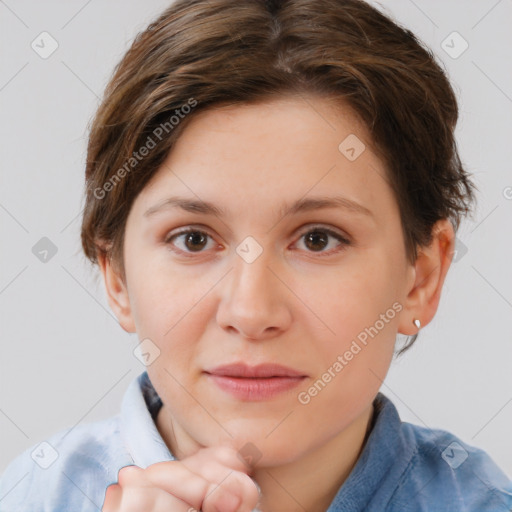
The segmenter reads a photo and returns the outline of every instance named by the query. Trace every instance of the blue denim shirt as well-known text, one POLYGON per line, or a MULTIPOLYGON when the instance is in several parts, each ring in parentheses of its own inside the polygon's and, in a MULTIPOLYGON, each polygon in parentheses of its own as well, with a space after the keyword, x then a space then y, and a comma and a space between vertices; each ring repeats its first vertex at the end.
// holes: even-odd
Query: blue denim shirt
MULTIPOLYGON (((512 483, 484 451, 470 446, 448 432, 421 427, 401 421, 394 404, 380 392, 374 401, 375 411, 372 428, 360 457, 348 478, 340 488, 327 512, 421 512, 509 512, 512 508, 512 483)), ((120 414, 108 419, 68 428, 29 448, 15 458, 6 469, 0 481, 0 512, 89 512, 101 510, 107 486, 116 482, 119 468, 134 464, 143 468, 157 462, 175 460, 156 428, 155 419, 162 403, 145 371, 132 381, 124 396, 120 414)))

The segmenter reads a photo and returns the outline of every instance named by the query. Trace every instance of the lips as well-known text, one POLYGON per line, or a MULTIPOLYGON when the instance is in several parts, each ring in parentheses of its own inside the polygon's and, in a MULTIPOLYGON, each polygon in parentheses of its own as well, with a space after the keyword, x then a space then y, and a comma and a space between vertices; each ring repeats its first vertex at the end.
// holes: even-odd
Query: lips
POLYGON ((291 368, 271 363, 266 363, 255 366, 249 366, 243 363, 232 364, 219 366, 205 372, 214 375, 248 378, 259 378, 282 377, 304 377, 304 374, 291 368))
POLYGON ((243 363, 236 363, 234 364, 224 365, 209 369, 204 372, 221 390, 242 401, 258 401, 270 399, 279 394, 292 389, 301 383, 308 376, 301 372, 288 367, 270 363, 262 364, 255 366, 249 366, 243 363))

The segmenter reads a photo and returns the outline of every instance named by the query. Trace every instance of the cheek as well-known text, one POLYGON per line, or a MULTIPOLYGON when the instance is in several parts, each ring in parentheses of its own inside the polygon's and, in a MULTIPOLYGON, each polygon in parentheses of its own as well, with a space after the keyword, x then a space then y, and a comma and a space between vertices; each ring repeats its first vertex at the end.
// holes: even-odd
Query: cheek
MULTIPOLYGON (((165 274, 155 270, 139 279, 132 288, 134 299, 133 313, 139 339, 148 338, 159 348, 160 356, 151 366, 152 371, 161 375, 164 382, 173 389, 174 384, 167 371, 183 383, 188 382, 192 375, 207 337, 205 333, 215 315, 213 297, 210 280, 200 276, 194 277, 174 274, 161 278, 165 274)), ((178 394, 183 390, 178 386, 175 390, 178 394)))
POLYGON ((132 274, 131 285, 129 289, 132 312, 139 336, 149 337, 162 347, 176 337, 176 333, 183 329, 183 325, 188 325, 190 317, 196 314, 196 307, 201 298, 201 294, 197 286, 191 285, 191 280, 185 278, 177 273, 170 274, 168 270, 160 269, 154 266, 142 272, 132 274))
POLYGON ((363 271, 340 279, 341 285, 331 286, 327 290, 330 295, 330 300, 324 299, 330 305, 327 311, 336 335, 328 337, 324 347, 322 360, 324 366, 317 377, 320 381, 317 387, 321 388, 325 382, 328 388, 317 402, 318 407, 334 407, 337 401, 347 404, 346 412, 357 407, 356 402, 363 403, 377 392, 387 372, 392 359, 396 339, 399 314, 403 307, 396 299, 396 286, 390 269, 384 263, 373 270, 369 265, 363 271))
POLYGON ((385 263, 378 265, 373 261, 371 265, 361 261, 359 265, 340 269, 326 279, 315 282, 311 280, 308 287, 304 288, 302 292, 308 299, 307 303, 311 305, 311 309, 322 322, 326 329, 326 334, 327 345, 331 351, 339 352, 348 348, 353 340, 358 339, 363 342, 371 337, 387 338, 396 336, 393 332, 397 322, 397 310, 399 306, 392 306, 396 301, 394 279, 386 270, 385 263))

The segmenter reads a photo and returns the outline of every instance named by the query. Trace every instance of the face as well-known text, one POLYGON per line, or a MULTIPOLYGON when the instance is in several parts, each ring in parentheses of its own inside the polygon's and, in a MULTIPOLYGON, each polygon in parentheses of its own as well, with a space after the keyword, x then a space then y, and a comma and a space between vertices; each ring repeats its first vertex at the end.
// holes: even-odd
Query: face
POLYGON ((369 134, 348 108, 336 107, 326 99, 289 97, 256 105, 228 107, 203 112, 191 121, 166 161, 133 203, 127 222, 124 244, 127 312, 121 321, 126 330, 136 330, 140 341, 148 338, 161 352, 146 369, 163 402, 160 420, 169 423, 180 438, 204 446, 230 443, 238 449, 250 441, 258 448, 262 465, 291 461, 341 435, 371 404, 389 367, 407 296, 415 278, 414 269, 407 263, 397 203, 386 179, 386 168, 371 148, 369 134), (244 379, 214 369, 237 362, 251 367, 272 363, 294 370, 294 377, 280 369, 270 368, 264 378, 244 379), (323 207, 318 200, 331 203, 323 207))

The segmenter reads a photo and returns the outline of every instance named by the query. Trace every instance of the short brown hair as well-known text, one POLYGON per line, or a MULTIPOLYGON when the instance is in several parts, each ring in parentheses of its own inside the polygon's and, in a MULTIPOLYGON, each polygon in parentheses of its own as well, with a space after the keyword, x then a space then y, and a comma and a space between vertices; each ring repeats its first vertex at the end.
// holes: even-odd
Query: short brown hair
POLYGON ((458 114, 457 100, 447 77, 431 51, 418 40, 413 33, 362 0, 244 0, 177 0, 136 37, 132 45, 115 69, 92 123, 87 151, 85 204, 81 232, 83 250, 90 261, 95 264, 100 250, 109 257, 124 279, 123 245, 126 220, 133 201, 162 164, 182 131, 196 114, 213 106, 255 103, 287 94, 314 94, 336 99, 353 110, 367 125, 374 146, 383 160, 399 207, 407 257, 412 264, 417 259, 417 247, 431 243, 433 223, 444 218, 450 219, 456 232, 462 215, 470 213, 475 189, 460 161, 454 135, 458 114), (133 157, 139 148, 148 147, 150 139, 154 144, 142 159, 133 157))

